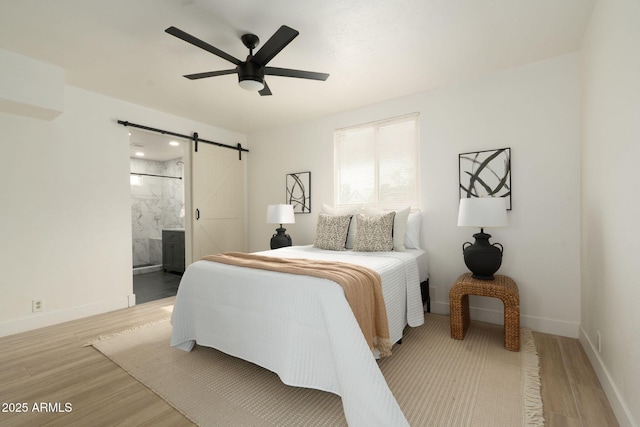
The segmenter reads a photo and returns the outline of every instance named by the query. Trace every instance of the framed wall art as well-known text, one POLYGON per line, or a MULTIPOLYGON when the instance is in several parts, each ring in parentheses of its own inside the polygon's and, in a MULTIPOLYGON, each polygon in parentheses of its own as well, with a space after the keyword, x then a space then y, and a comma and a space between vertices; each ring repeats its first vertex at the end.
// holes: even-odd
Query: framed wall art
POLYGON ((299 172, 297 173, 287 174, 286 179, 286 203, 293 205, 294 213, 311 213, 311 201, 310 194, 311 186, 310 188, 311 172, 299 172))
POLYGON ((507 210, 512 210, 511 185, 511 153, 510 148, 502 148, 498 149, 465 153, 459 154, 459 194, 460 198, 480 197, 502 197, 506 198, 507 210))

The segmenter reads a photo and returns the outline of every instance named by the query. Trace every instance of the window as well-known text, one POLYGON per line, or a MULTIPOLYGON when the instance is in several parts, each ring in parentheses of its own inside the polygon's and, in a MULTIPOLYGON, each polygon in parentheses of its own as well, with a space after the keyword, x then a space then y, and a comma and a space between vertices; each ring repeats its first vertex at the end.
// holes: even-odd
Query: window
POLYGON ((370 206, 382 209, 399 209, 407 207, 418 208, 418 113, 411 115, 347 128, 339 129, 334 132, 334 159, 335 205, 343 207, 348 206, 370 206))

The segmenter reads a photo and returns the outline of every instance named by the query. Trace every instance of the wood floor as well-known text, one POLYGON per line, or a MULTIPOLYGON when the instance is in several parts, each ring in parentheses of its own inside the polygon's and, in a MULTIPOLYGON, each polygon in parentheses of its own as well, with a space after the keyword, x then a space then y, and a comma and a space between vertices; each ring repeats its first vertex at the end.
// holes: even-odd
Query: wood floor
POLYGON ((618 426, 615 416, 587 356, 578 340, 570 338, 534 332, 534 337, 540 360, 541 392, 544 408, 545 425, 554 427, 603 426, 618 426))
MULTIPOLYGON (((105 314, 1 338, 0 345, 0 426, 113 426, 117 425, 138 426, 189 426, 194 424, 92 347, 83 345, 100 336, 116 333, 128 328, 169 317, 175 297, 170 297, 105 314), (26 413, 15 412, 26 408, 26 413)), ((540 357, 544 412, 547 426, 613 426, 618 425, 585 354, 577 340, 545 334, 535 333, 536 344, 540 357)))

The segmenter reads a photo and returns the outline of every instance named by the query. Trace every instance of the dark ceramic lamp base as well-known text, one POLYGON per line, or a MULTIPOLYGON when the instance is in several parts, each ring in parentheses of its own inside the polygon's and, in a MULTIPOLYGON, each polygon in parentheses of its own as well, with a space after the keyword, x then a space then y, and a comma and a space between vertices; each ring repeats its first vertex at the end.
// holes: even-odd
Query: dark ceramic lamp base
POLYGON ((271 239, 270 244, 271 249, 277 249, 282 247, 291 246, 292 242, 291 237, 285 233, 286 229, 281 227, 276 229, 277 233, 273 235, 271 239))
POLYGON ((472 273, 473 278, 481 280, 494 280, 494 273, 501 267, 503 247, 500 243, 489 244, 489 239, 492 235, 485 233, 481 228, 481 232, 473 235, 475 239, 474 245, 468 242, 463 244, 463 250, 464 260, 467 267, 472 273))

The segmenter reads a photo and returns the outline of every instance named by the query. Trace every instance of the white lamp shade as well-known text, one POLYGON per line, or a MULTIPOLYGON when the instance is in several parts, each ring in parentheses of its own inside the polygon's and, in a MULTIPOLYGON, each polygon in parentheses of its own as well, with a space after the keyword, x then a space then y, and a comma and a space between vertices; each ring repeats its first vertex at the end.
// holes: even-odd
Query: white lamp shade
POLYGON ((293 208, 293 205, 277 204, 279 205, 269 205, 267 211, 266 222, 269 224, 290 224, 295 223, 295 216, 293 208))
POLYGON ((467 226, 484 228, 485 227, 501 227, 507 225, 506 200, 500 197, 485 197, 481 198, 465 198, 460 200, 458 219, 458 226, 467 226))

